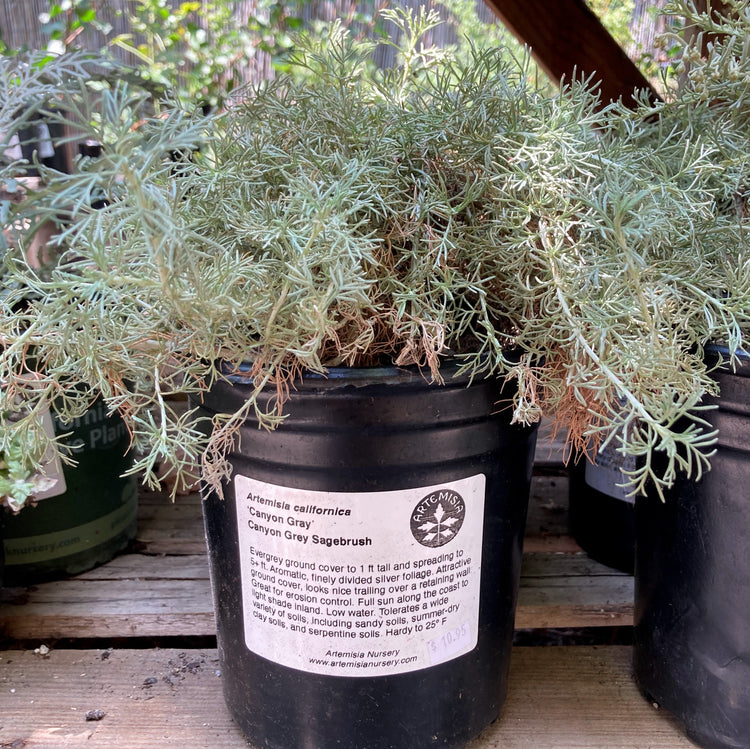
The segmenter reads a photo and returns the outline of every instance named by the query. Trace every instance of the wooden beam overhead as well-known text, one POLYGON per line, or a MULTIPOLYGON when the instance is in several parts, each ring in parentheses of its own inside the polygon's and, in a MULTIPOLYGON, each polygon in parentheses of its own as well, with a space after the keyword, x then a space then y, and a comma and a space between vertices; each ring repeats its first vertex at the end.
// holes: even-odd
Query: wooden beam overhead
POLYGON ((627 104, 634 104, 633 94, 636 89, 645 89, 653 100, 660 98, 648 81, 583 0, 485 0, 511 32, 523 43, 529 46, 536 61, 553 81, 570 80, 574 75, 579 78, 593 76, 593 80, 599 82, 602 103, 606 105, 611 101, 620 99, 627 104))

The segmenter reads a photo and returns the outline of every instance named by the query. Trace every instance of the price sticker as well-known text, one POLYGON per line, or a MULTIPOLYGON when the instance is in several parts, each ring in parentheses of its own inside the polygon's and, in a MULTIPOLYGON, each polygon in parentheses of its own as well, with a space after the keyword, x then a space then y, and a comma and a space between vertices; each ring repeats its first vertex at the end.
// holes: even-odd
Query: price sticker
POLYGON ((445 631, 439 636, 428 641, 428 648, 431 665, 435 665, 451 659, 453 655, 466 649, 475 639, 472 628, 468 621, 459 626, 453 627, 445 631))

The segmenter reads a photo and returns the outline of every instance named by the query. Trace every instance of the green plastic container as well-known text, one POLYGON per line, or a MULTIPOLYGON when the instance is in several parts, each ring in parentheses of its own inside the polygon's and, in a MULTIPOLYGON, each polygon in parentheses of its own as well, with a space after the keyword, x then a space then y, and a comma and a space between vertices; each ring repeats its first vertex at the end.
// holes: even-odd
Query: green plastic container
POLYGON ((137 482, 135 477, 121 477, 131 464, 127 453, 130 440, 125 424, 118 415, 108 416, 104 404, 98 401, 81 417, 68 424, 56 423, 55 431, 67 435, 66 440, 73 450, 78 466, 64 466, 65 493, 41 499, 35 506, 27 506, 15 515, 5 508, 0 514, 4 559, 2 581, 5 586, 26 585, 80 573, 108 561, 127 546, 136 534, 137 482))

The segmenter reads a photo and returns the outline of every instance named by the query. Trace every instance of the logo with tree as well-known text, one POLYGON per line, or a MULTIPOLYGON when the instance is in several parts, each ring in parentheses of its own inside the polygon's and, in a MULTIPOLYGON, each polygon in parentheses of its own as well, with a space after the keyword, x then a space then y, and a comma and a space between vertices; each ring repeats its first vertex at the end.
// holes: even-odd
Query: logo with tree
POLYGON ((411 531, 414 537, 421 545, 433 548, 443 546, 455 538, 463 524, 466 512, 466 507, 463 498, 456 491, 449 489, 440 489, 431 493, 422 499, 413 510, 411 517, 411 531))

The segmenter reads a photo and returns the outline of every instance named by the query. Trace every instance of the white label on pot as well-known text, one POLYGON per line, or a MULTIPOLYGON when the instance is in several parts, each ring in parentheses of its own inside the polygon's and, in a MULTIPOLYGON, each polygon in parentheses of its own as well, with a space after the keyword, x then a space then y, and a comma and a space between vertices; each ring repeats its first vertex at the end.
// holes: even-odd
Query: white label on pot
POLYGON ((477 644, 485 486, 483 473, 467 478, 432 486, 397 491, 350 493, 311 491, 277 486, 239 475, 235 476, 245 635, 246 645, 251 651, 281 665, 316 674, 365 677, 414 671, 448 661, 472 650, 477 644))
MULTIPOLYGON (((27 478, 33 488, 27 501, 34 502, 63 494, 66 490, 66 483, 61 460, 54 446, 50 444, 36 467, 37 471, 27 478)), ((36 417, 50 440, 55 438, 53 420, 49 409, 45 409, 36 417)), ((10 496, 5 498, 5 503, 12 511, 16 512, 20 510, 26 502, 22 499, 10 496)), ((0 501, 0 507, 4 503, 0 501)))
POLYGON ((633 471, 636 467, 636 458, 631 455, 625 455, 620 452, 612 445, 608 445, 596 453, 595 463, 587 462, 585 468, 585 483, 592 488, 612 498, 633 504, 636 498, 630 494, 630 490, 622 484, 627 483, 627 477, 623 472, 633 471))
MULTIPOLYGON (((61 459, 51 444, 43 458, 38 481, 41 488, 31 498, 35 501, 60 495, 66 492, 66 486, 61 459)), ((54 429, 52 417, 48 409, 43 412, 41 417, 44 430, 50 438, 54 440, 54 429)))

